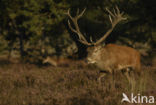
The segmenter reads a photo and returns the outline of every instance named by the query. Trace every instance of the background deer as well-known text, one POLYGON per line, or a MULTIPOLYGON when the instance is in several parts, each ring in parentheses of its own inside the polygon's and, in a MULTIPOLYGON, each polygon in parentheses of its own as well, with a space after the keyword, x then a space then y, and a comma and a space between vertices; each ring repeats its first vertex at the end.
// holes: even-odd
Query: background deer
POLYGON ((43 60, 43 64, 48 63, 53 66, 56 67, 58 66, 58 60, 53 58, 51 58, 48 56, 47 58, 43 60))
POLYGON ((56 58, 48 56, 44 59, 43 60, 43 64, 47 63, 51 65, 51 66, 58 67, 69 67, 74 65, 76 67, 81 67, 82 68, 86 66, 87 65, 86 62, 85 62, 82 60, 78 60, 76 61, 72 59, 67 58, 63 58, 59 57, 61 58, 56 58))
MULTIPOLYGON (((87 41, 86 39, 82 33, 81 32, 78 25, 78 20, 84 13, 86 9, 84 9, 80 14, 78 9, 77 14, 75 17, 71 17, 70 10, 68 10, 67 15, 68 15, 70 19, 68 22, 69 27, 71 30, 72 31, 77 34, 80 42, 88 46, 89 46, 87 50, 88 52, 87 60, 89 64, 90 63, 95 64, 97 67, 109 73, 113 73, 117 71, 122 71, 120 70, 126 69, 127 72, 126 72, 128 80, 130 81, 128 73, 129 72, 129 68, 131 68, 137 72, 140 73, 140 53, 134 49, 129 47, 112 44, 110 44, 103 46, 101 44, 110 34, 113 30, 116 25, 121 21, 127 19, 122 15, 124 14, 122 11, 122 14, 116 5, 116 11, 115 8, 113 12, 112 12, 108 9, 106 7, 106 9, 109 14, 109 18, 111 23, 111 27, 100 39, 95 42, 91 41, 93 40, 87 41), (74 23, 73 24, 75 28, 73 28, 70 22, 70 20, 74 23)), ((106 74, 104 74, 100 76, 98 80, 101 81, 101 78, 106 74)), ((92 39, 91 37, 90 39, 92 39)))

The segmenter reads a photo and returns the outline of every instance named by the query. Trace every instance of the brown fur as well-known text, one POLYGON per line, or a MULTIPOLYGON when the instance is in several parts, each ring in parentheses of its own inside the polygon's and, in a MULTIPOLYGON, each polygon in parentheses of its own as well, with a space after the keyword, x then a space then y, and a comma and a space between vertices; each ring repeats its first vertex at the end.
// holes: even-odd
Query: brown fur
POLYGON ((95 63, 100 69, 105 70, 111 73, 114 71, 119 71, 126 68, 130 67, 134 69, 136 72, 140 72, 141 65, 140 60, 140 53, 134 49, 129 47, 123 46, 113 44, 109 44, 103 47, 101 46, 96 46, 88 48, 88 55, 87 59, 89 63, 95 63))
POLYGON ((82 60, 74 60, 66 58, 58 58, 50 57, 48 56, 47 58, 43 60, 43 65, 45 63, 49 63, 51 65, 55 67, 64 66, 62 67, 66 66, 69 67, 70 66, 74 66, 85 67, 87 64, 82 60))

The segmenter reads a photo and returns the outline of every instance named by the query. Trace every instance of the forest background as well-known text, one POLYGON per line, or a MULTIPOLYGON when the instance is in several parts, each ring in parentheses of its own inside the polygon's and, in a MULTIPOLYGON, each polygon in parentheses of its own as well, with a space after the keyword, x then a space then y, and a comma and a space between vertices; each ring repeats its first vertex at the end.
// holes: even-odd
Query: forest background
POLYGON ((95 41, 101 37, 110 27, 110 23, 108 15, 106 8, 109 8, 111 11, 117 5, 121 11, 124 11, 127 20, 122 22, 115 28, 111 34, 104 43, 115 43, 124 45, 132 47, 140 51, 143 56, 150 58, 155 55, 156 37, 156 13, 155 15, 156 8, 154 0, 95 0, 57 0, 1 0, 0 3, 0 55, 9 59, 14 58, 20 58, 23 62, 35 63, 40 64, 46 56, 61 56, 66 57, 75 56, 78 58, 84 58, 86 55, 86 48, 83 44, 79 43, 78 39, 75 33, 71 32, 66 21, 70 18, 66 15, 68 9, 70 8, 73 17, 79 7, 80 11, 86 8, 86 11, 84 15, 79 21, 79 26, 81 31, 86 34, 86 38, 89 40, 90 35, 93 39, 95 41))

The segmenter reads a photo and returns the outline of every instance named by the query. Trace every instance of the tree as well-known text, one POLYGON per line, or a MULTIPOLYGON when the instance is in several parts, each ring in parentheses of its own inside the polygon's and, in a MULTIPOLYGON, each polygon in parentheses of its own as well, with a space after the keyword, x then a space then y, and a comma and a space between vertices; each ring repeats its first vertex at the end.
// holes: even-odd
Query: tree
MULTIPOLYGON (((31 51, 41 50, 43 46, 45 37, 51 37, 52 39, 56 39, 60 33, 61 34, 62 34, 64 30, 61 30, 60 23, 63 20, 64 16, 64 8, 66 8, 66 5, 62 5, 64 4, 63 2, 59 3, 57 3, 52 0, 29 0, 25 1, 17 0, 7 0, 9 1, 2 0, 0 4, 3 9, 0 10, 2 11, 0 15, 1 19, 1 33, 5 38, 5 39, 9 41, 9 45, 7 46, 16 47, 11 45, 15 43, 19 43, 19 46, 16 48, 20 50, 20 54, 22 58, 26 55, 30 53, 28 52, 31 51)), ((55 43, 55 40, 52 42, 55 43)))

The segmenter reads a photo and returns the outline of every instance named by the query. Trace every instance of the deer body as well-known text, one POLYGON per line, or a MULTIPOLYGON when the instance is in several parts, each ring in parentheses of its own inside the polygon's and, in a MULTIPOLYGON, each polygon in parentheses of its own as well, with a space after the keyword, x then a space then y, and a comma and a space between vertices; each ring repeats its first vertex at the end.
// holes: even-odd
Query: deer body
POLYGON ((51 66, 58 67, 60 66, 65 67, 74 66, 85 67, 86 65, 86 63, 82 60, 78 60, 78 61, 70 59, 64 58, 59 58, 55 59, 57 58, 53 58, 49 56, 47 58, 43 60, 43 64, 47 63, 51 65, 51 66))
POLYGON ((43 64, 48 63, 53 66, 56 67, 58 66, 58 61, 55 59, 53 59, 48 56, 47 58, 43 60, 43 64))
MULTIPOLYGON (((130 81, 128 73, 130 70, 129 68, 131 68, 135 70, 135 71, 139 73, 140 71, 140 53, 134 49, 129 47, 116 45, 114 44, 109 44, 103 47, 103 46, 99 44, 104 41, 110 34, 118 23, 123 20, 126 20, 125 16, 124 18, 123 15, 124 13, 119 10, 117 6, 116 6, 115 10, 114 8, 112 13, 107 7, 106 10, 109 14, 109 18, 111 25, 110 29, 99 39, 94 42, 93 42, 91 37, 89 42, 87 40, 83 34, 81 32, 78 25, 78 20, 84 13, 86 9, 85 9, 80 13, 78 9, 77 13, 75 17, 71 17, 70 10, 68 10, 67 14, 73 23, 74 29, 72 26, 69 20, 68 21, 68 25, 72 32, 76 33, 79 39, 78 39, 81 43, 86 45, 89 46, 87 50, 88 50, 88 55, 87 57, 88 63, 93 63, 98 66, 97 67, 110 73, 118 71, 121 71, 122 69, 126 69, 127 72, 126 75, 129 81, 130 81)), ((104 76, 100 76, 99 78, 100 82, 102 80, 100 78, 104 76)))
POLYGON ((69 66, 71 62, 71 60, 70 59, 62 58, 53 58, 49 56, 47 58, 43 60, 43 65, 45 63, 49 63, 51 65, 55 67, 64 66, 69 66))
POLYGON ((104 70, 111 73, 112 73, 114 69, 114 71, 119 71, 126 68, 130 67, 134 69, 138 72, 140 72, 140 53, 134 49, 129 47, 116 45, 114 44, 109 44, 103 47, 101 46, 97 46, 92 48, 88 48, 88 54, 87 59, 88 63, 94 63, 99 68, 102 70, 104 70))

